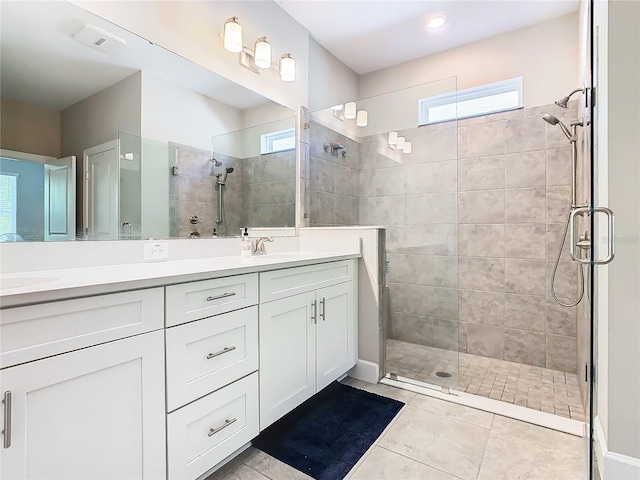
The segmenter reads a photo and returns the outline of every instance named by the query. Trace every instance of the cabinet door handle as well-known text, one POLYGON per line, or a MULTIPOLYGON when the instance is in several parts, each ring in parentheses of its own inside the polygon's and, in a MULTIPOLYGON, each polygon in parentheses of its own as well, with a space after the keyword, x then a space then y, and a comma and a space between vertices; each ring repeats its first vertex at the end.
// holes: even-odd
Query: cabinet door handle
POLYGON ((321 309, 320 318, 324 321, 326 320, 325 315, 326 305, 326 301, 325 297, 323 297, 320 302, 322 308, 321 309))
POLYGON ((313 313, 311 317, 311 321, 312 320, 314 324, 317 323, 317 300, 314 300, 311 304, 311 305, 313 309, 313 313))
POLYGON ((232 351, 236 349, 235 345, 230 347, 225 347, 224 349, 214 353, 209 353, 206 358, 208 359, 212 359, 213 358, 232 351))
POLYGON ((3 448, 9 448, 11 445, 11 419, 12 397, 12 391, 4 391, 4 397, 2 401, 4 405, 4 428, 3 433, 4 437, 3 442, 3 448))
POLYGON ((222 294, 214 296, 210 296, 206 298, 206 301, 213 301, 229 297, 235 296, 236 294, 236 292, 227 292, 222 294))
POLYGON ((235 418, 229 419, 225 419, 224 423, 218 427, 214 428, 210 428, 208 435, 210 437, 214 435, 229 426, 237 421, 237 418, 233 417, 235 418))

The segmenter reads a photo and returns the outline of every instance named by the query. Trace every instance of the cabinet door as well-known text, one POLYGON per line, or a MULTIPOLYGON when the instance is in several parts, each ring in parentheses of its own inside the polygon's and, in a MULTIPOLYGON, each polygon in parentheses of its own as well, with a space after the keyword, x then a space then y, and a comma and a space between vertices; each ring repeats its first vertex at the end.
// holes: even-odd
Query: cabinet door
POLYGON ((3 438, 4 446, 0 451, 0 478, 7 479, 42 478, 51 479, 151 479, 166 478, 164 399, 164 331, 156 331, 9 368, 0 372, 1 392, 5 399, 11 393, 11 409, 4 404, 3 438), (8 421, 10 419, 10 435, 7 435, 8 421))
POLYGON ((316 393, 315 332, 315 324, 313 319, 315 296, 313 291, 260 305, 260 323, 259 327, 260 349, 260 426, 262 430, 316 393))
POLYGON ((347 282, 315 291, 318 303, 317 342, 317 386, 318 392, 353 367, 356 362, 356 328, 354 282, 347 282))

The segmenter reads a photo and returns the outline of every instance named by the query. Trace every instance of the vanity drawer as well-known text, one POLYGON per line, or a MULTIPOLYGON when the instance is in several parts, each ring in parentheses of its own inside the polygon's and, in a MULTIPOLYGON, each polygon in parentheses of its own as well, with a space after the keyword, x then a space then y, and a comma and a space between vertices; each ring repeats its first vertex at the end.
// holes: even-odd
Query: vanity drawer
POLYGON ((346 282, 354 279, 354 272, 357 265, 357 260, 346 260, 342 261, 265 272, 260 274, 260 303, 272 301, 335 284, 346 282))
POLYGON ((255 306, 166 329, 167 410, 172 411, 187 403, 218 389, 258 369, 258 307, 255 306))
POLYGON ((163 328, 164 324, 164 292, 162 287, 156 288, 32 305, 5 309, 0 315, 0 367, 6 367, 82 348, 163 328))
POLYGON ((166 287, 166 326, 173 326, 254 305, 258 304, 258 278, 256 273, 175 285, 166 287))
POLYGON ((207 471, 258 435, 258 374, 257 372, 174 412, 167 415, 168 461, 168 479, 195 479, 207 471))

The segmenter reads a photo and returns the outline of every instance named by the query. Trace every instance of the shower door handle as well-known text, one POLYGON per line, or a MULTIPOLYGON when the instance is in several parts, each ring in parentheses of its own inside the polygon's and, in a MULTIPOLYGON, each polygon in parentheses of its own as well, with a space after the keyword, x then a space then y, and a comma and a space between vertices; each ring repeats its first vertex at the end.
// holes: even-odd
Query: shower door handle
POLYGON ((580 207, 572 210, 570 214, 570 254, 572 259, 577 262, 583 264, 605 265, 611 262, 615 256, 614 247, 615 224, 613 211, 605 207, 580 207), (607 257, 601 260, 595 259, 584 259, 579 257, 578 252, 578 243, 576 240, 578 237, 578 227, 576 219, 578 215, 590 214, 603 213, 608 217, 607 227, 607 243, 608 241, 607 257))

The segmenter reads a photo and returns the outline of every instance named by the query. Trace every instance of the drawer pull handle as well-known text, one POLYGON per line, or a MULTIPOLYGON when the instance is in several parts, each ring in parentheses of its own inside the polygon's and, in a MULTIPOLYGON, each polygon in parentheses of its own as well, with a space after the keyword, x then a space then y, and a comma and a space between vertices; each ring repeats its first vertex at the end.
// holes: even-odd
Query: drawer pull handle
POLYGON ((237 418, 236 418, 229 419, 225 419, 224 423, 218 427, 216 428, 210 428, 208 435, 210 437, 214 435, 229 426, 237 421, 237 418))
POLYGON ((220 295, 206 297, 206 301, 213 301, 229 297, 235 296, 236 294, 236 292, 227 292, 220 295))
POLYGON ((318 301, 314 300, 311 305, 313 309, 313 313, 311 317, 312 322, 315 324, 317 323, 317 302, 318 301))
POLYGON ((4 391, 4 397, 2 401, 4 405, 4 428, 3 433, 4 437, 3 442, 3 448, 8 449, 11 445, 11 420, 12 398, 12 391, 4 391))
POLYGON ((212 359, 213 358, 232 351, 236 349, 235 345, 231 347, 225 347, 224 349, 214 353, 209 353, 206 358, 208 359, 212 359))

